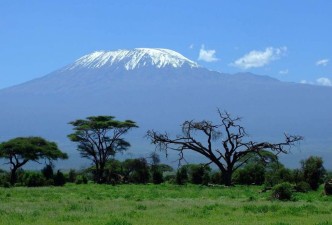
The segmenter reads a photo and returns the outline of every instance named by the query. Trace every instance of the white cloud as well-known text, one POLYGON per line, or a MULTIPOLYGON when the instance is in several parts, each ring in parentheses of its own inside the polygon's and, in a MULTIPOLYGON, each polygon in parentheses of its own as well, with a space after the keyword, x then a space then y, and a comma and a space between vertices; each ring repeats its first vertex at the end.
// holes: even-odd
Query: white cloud
POLYGON ((194 48, 194 44, 191 44, 189 47, 189 49, 193 49, 194 48))
POLYGON ((213 62, 218 60, 218 58, 216 58, 215 53, 216 55, 216 50, 211 50, 205 49, 204 45, 202 45, 200 50, 198 60, 199 60, 207 62, 213 62))
POLYGON ((328 78, 324 77, 320 77, 322 78, 318 78, 316 81, 316 82, 318 85, 327 86, 332 86, 332 80, 328 78))
POLYGON ((268 64, 272 61, 279 59, 287 50, 287 47, 276 48, 272 47, 267 47, 264 51, 260 51, 254 50, 249 52, 249 53, 238 59, 233 63, 230 65, 244 69, 262 67, 268 64))
POLYGON ((300 83, 303 84, 317 85, 319 85, 317 83, 306 80, 301 80, 300 83))
POLYGON ((279 71, 279 74, 284 75, 288 74, 290 72, 288 71, 290 70, 287 69, 279 71))
POLYGON ((316 63, 317 66, 327 66, 329 62, 329 59, 320 59, 322 60, 318 60, 316 63))
POLYGON ((332 86, 332 80, 328 78, 324 77, 320 77, 322 78, 319 78, 314 82, 309 81, 305 80, 301 80, 300 83, 305 84, 315 85, 326 86, 332 86))

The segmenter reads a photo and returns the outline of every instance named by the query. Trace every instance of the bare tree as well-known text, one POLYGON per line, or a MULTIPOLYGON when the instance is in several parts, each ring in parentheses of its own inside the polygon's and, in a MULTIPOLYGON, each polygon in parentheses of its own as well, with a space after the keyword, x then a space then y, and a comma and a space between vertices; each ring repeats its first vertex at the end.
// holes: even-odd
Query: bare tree
POLYGON ((243 126, 239 125, 241 119, 238 117, 232 118, 228 112, 223 113, 218 110, 219 117, 221 122, 218 124, 213 124, 212 122, 204 120, 199 122, 191 121, 185 121, 182 125, 182 134, 172 138, 166 133, 161 133, 151 130, 147 131, 147 137, 161 150, 165 151, 167 156, 169 150, 174 150, 178 152, 180 161, 184 159, 184 151, 193 151, 204 156, 209 160, 209 164, 213 163, 219 168, 222 174, 223 181, 225 185, 230 186, 233 173, 250 159, 252 156, 259 155, 267 150, 277 155, 281 153, 288 153, 291 146, 304 138, 302 136, 290 135, 285 134, 285 141, 278 143, 261 142, 247 141, 245 140, 248 136, 243 126), (217 144, 217 147, 213 146, 217 144))

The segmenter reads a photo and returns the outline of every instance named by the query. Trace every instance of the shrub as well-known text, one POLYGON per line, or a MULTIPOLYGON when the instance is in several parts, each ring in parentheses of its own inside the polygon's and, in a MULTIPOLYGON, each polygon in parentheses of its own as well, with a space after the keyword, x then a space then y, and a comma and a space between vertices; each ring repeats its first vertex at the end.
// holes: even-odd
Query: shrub
POLYGON ((7 181, 5 182, 1 185, 5 188, 10 188, 11 186, 10 182, 7 181))
POLYGON ((86 176, 84 175, 78 175, 75 182, 77 184, 87 184, 88 182, 88 180, 86 176))
POLYGON ((8 173, 4 172, 5 171, 0 171, 0 186, 4 186, 4 188, 6 184, 9 183, 9 177, 8 173))
POLYGON ((293 188, 291 184, 287 182, 283 182, 283 183, 278 184, 273 187, 272 190, 272 198, 280 200, 291 200, 293 193, 293 188))
POLYGON ((265 179, 265 169, 263 165, 261 164, 249 164, 244 167, 244 168, 239 170, 234 174, 235 180, 236 183, 249 185, 252 184, 259 185, 263 184, 263 183, 265 179))
POLYGON ((306 182, 302 181, 302 182, 297 183, 295 187, 294 188, 296 192, 301 192, 305 193, 311 190, 311 189, 310 185, 306 182))
POLYGON ((58 170, 55 176, 54 177, 54 185, 57 186, 63 186, 66 182, 66 180, 64 174, 58 170))
POLYGON ((210 178, 209 174, 211 170, 211 168, 202 164, 187 164, 189 165, 184 166, 188 168, 188 173, 190 178, 190 182, 194 184, 206 184, 209 182, 210 178))
POLYGON ((325 174, 325 170, 323 166, 323 161, 321 157, 311 156, 308 159, 304 160, 301 161, 302 168, 304 177, 304 180, 310 185, 311 189, 316 190, 317 190, 319 186, 322 182, 323 176, 325 174))
POLYGON ((196 165, 191 167, 191 182, 194 184, 202 184, 203 182, 203 177, 205 173, 205 170, 203 166, 199 165, 196 165))
POLYGON ((180 168, 179 168, 176 174, 176 176, 175 180, 176 184, 182 185, 186 183, 188 180, 188 172, 187 167, 183 166, 180 168))
POLYGON ((163 176, 162 172, 158 170, 154 170, 152 173, 152 180, 154 184, 161 184, 164 180, 163 181, 163 176))
POLYGON ((217 171, 216 171, 212 173, 210 177, 210 182, 214 184, 222 184, 223 182, 221 172, 217 171))
POLYGON ((326 181, 324 185, 324 190, 326 195, 332 195, 332 180, 328 180, 330 181, 326 181))
POLYGON ((210 174, 207 172, 205 172, 202 178, 202 184, 204 185, 208 185, 210 181, 211 177, 210 179, 210 174))
POLYGON ((276 167, 274 170, 267 171, 265 175, 265 180, 264 184, 268 187, 272 187, 278 184, 285 182, 292 182, 293 180, 292 172, 291 170, 286 168, 282 165, 279 165, 277 169, 276 167))
POLYGON ((23 182, 25 186, 31 187, 35 187, 44 186, 46 181, 44 176, 40 173, 34 172, 25 172, 24 176, 23 177, 23 182))
POLYGON ((53 178, 54 175, 53 170, 53 166, 50 164, 49 164, 45 166, 41 171, 46 180, 54 179, 53 178))
POLYGON ((164 182, 165 182, 169 183, 174 184, 176 179, 176 174, 172 172, 173 173, 167 172, 165 172, 164 177, 164 182))
POLYGON ((123 162, 123 166, 125 177, 126 178, 128 182, 135 183, 144 183, 144 184, 148 182, 150 177, 149 168, 147 161, 143 158, 138 158, 136 159, 128 159, 123 162))
POLYGON ((73 183, 75 182, 77 177, 77 173, 74 169, 70 169, 68 175, 68 182, 73 183))

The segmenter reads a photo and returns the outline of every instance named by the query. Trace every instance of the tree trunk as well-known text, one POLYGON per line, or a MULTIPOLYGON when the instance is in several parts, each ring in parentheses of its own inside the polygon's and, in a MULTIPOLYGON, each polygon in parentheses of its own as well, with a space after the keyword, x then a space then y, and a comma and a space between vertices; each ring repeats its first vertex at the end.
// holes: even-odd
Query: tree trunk
POLYGON ((11 169, 10 176, 10 184, 13 185, 16 183, 17 179, 17 174, 16 174, 18 167, 13 167, 13 169, 11 169))
POLYGON ((227 186, 231 186, 232 184, 232 175, 233 171, 227 170, 226 170, 222 172, 222 175, 223 181, 226 187, 227 186))
POLYGON ((100 165, 100 163, 98 167, 96 167, 96 173, 95 182, 99 183, 100 184, 105 183, 105 179, 104 175, 105 165, 100 165))

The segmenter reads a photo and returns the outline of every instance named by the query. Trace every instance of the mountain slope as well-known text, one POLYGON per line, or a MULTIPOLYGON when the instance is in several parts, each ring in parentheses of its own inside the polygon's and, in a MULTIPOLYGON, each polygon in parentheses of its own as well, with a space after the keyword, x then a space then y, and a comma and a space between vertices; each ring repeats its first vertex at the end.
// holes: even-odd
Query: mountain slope
POLYGON ((73 161, 69 161, 69 165, 80 165, 80 161, 74 160, 79 158, 74 146, 67 140, 66 135, 71 132, 71 128, 67 123, 72 120, 98 114, 114 115, 119 119, 131 119, 137 122, 141 128, 134 131, 127 138, 132 144, 132 154, 143 156, 154 149, 144 137, 145 132, 149 129, 168 131, 174 135, 181 131, 179 126, 184 120, 193 119, 206 119, 217 121, 216 109, 227 110, 232 114, 243 117, 243 123, 254 140, 279 141, 285 133, 305 135, 305 140, 301 145, 301 152, 295 150, 293 155, 289 156, 285 159, 290 165, 297 166, 299 159, 311 154, 316 154, 331 158, 332 139, 330 130, 332 126, 332 105, 327 103, 332 102, 332 88, 282 82, 268 77, 245 73, 230 75, 208 70, 200 66, 176 52, 163 49, 135 49, 111 52, 101 51, 84 56, 73 63, 45 76, 17 86, 0 90, 0 104, 4 106, 0 112, 0 139, 4 140, 17 136, 39 135, 59 142, 64 149, 72 155, 73 161))

